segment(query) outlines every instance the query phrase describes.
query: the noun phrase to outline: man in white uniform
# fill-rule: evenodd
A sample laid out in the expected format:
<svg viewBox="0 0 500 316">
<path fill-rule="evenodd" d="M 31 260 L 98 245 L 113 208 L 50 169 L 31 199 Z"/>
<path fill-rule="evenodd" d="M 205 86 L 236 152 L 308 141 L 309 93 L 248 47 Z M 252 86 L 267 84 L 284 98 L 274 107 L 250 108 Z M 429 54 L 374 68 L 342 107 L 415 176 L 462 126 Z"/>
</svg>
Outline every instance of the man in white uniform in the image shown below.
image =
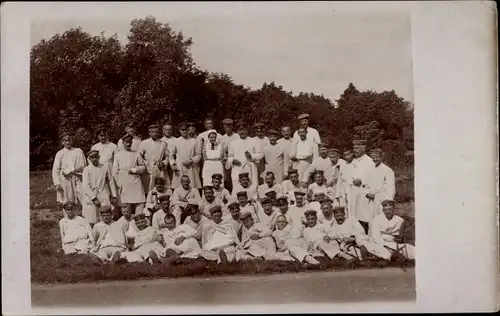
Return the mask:
<svg viewBox="0 0 500 316">
<path fill-rule="evenodd" d="M 264 135 L 264 124 L 259 122 L 254 125 L 255 132 L 256 136 L 254 138 L 257 149 L 257 151 L 263 155 L 265 146 L 269 145 L 270 142 L 268 137 Z M 255 184 L 260 184 L 264 181 L 261 180 L 261 174 L 264 172 L 265 168 L 265 162 L 262 156 L 257 162 L 257 168 L 259 176 L 259 182 Z"/>
<path fill-rule="evenodd" d="M 258 189 L 257 194 L 258 192 L 258 198 L 261 199 L 265 197 L 267 192 L 271 191 L 275 191 L 277 197 L 281 196 L 285 193 L 283 193 L 283 188 L 281 184 L 281 183 L 276 181 L 273 172 L 269 171 L 267 171 L 265 177 L 265 183 L 259 186 Z"/>
<path fill-rule="evenodd" d="M 167 165 L 169 162 L 169 154 L 167 144 L 160 139 L 160 126 L 157 124 L 153 124 L 149 126 L 149 138 L 141 142 L 138 152 L 144 160 L 146 164 L 146 171 L 142 176 L 143 183 L 145 192 L 149 192 L 154 186 L 154 178 L 160 177 L 165 179 L 167 188 L 171 188 L 171 183 L 166 170 Z"/>
<path fill-rule="evenodd" d="M 282 186 L 283 190 L 283 194 L 288 197 L 288 200 L 290 204 L 295 204 L 295 193 L 293 193 L 297 190 L 302 189 L 302 185 L 299 180 L 299 176 L 297 170 L 295 169 L 290 169 L 288 173 L 288 175 L 289 179 L 284 181 L 283 180 Z"/>
<path fill-rule="evenodd" d="M 224 145 L 224 161 L 223 159 L 224 165 L 224 185 L 228 190 L 232 190 L 231 167 L 228 163 L 229 147 L 232 142 L 240 139 L 239 134 L 233 131 L 234 123 L 231 118 L 225 118 L 222 122 L 225 133 L 221 138 Z"/>
<path fill-rule="evenodd" d="M 288 175 L 288 171 L 292 168 L 292 162 L 289 157 L 292 145 L 293 138 L 292 137 L 292 131 L 290 127 L 286 126 L 282 127 L 281 132 L 283 137 L 281 138 L 277 141 L 280 146 L 282 146 L 284 154 L 284 160 L 283 158 L 284 168 L 284 177 L 285 179 Z"/>
<path fill-rule="evenodd" d="M 318 132 L 316 129 L 309 127 L 309 121 L 310 115 L 308 114 L 302 114 L 298 116 L 299 124 L 300 122 L 300 127 L 305 129 L 307 134 L 307 138 L 316 144 L 320 144 L 321 140 Z M 299 140 L 300 138 L 298 134 L 298 131 L 296 131 L 293 136 L 295 140 Z"/>
<path fill-rule="evenodd" d="M 168 123 L 163 126 L 163 136 L 161 140 L 167 143 L 167 148 L 170 154 L 173 150 L 174 144 L 176 139 L 173 135 L 174 128 L 172 124 Z M 173 180 L 173 172 L 172 168 L 170 164 L 168 164 L 167 169 L 168 178 Z"/>
<path fill-rule="evenodd" d="M 277 144 L 278 134 L 279 134 L 276 130 L 272 129 L 268 131 L 269 139 L 269 144 L 264 146 L 263 151 L 265 166 L 265 171 L 260 175 L 263 179 L 265 173 L 270 171 L 274 174 L 276 182 L 280 185 L 283 181 L 285 170 L 288 172 L 288 167 L 284 163 L 284 159 L 286 152 L 282 145 Z"/>
<path fill-rule="evenodd" d="M 97 150 L 99 154 L 99 163 L 104 164 L 108 164 L 111 168 L 113 164 L 115 154 L 118 150 L 118 146 L 108 140 L 107 130 L 104 128 L 99 128 L 97 132 L 97 137 L 98 135 L 99 142 L 95 144 L 91 147 L 91 150 Z"/>
<path fill-rule="evenodd" d="M 330 160 L 328 156 L 328 151 L 327 144 L 322 143 L 318 145 L 318 156 L 315 157 L 312 163 L 309 167 L 304 174 L 303 178 L 300 180 L 303 182 L 303 186 L 305 187 L 310 184 L 314 181 L 312 178 L 314 172 L 318 170 L 326 171 L 330 164 L 331 164 Z"/>
<path fill-rule="evenodd" d="M 141 138 L 137 135 L 137 130 L 134 124 L 130 123 L 125 127 L 126 135 L 130 135 L 132 137 L 132 141 L 131 150 L 134 151 L 138 151 L 141 142 Z M 119 139 L 117 145 L 118 151 L 124 150 L 125 148 L 124 149 L 123 139 Z"/>
<path fill-rule="evenodd" d="M 292 162 L 293 168 L 298 170 L 299 176 L 300 179 L 304 179 L 304 175 L 313 162 L 314 158 L 318 156 L 318 145 L 311 140 L 306 138 L 306 131 L 304 128 L 300 128 L 297 132 L 299 136 L 299 140 L 295 139 L 293 141 L 292 148 L 290 154 L 290 158 Z"/>
<path fill-rule="evenodd" d="M 175 140 L 172 152 L 170 154 L 170 162 L 173 172 L 172 188 L 177 188 L 180 186 L 181 178 L 185 176 L 189 177 L 190 181 L 192 187 L 197 189 L 201 188 L 200 171 L 201 152 L 199 147 L 196 144 L 196 139 L 192 138 L 188 135 L 188 128 L 186 123 L 182 123 L 179 127 L 181 136 Z"/>
<path fill-rule="evenodd" d="M 91 249 L 94 245 L 94 239 L 91 227 L 87 221 L 82 217 L 75 214 L 76 203 L 70 201 L 65 203 L 63 207 L 66 211 L 67 217 L 63 217 L 59 222 L 60 232 L 62 244 L 62 249 L 65 255 L 72 254 L 88 254 Z"/>
</svg>

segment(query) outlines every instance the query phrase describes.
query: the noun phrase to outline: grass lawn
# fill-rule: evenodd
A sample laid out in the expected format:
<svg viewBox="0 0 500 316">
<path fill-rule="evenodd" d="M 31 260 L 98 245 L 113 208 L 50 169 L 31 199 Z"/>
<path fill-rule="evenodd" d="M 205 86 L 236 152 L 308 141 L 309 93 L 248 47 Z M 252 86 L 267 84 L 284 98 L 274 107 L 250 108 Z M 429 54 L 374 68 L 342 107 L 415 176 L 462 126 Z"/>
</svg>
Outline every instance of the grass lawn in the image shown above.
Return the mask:
<svg viewBox="0 0 500 316">
<path fill-rule="evenodd" d="M 121 264 L 114 265 L 108 264 L 94 265 L 86 255 L 65 256 L 59 250 L 61 245 L 58 222 L 62 215 L 56 208 L 55 192 L 49 189 L 52 184 L 50 172 L 31 172 L 30 177 L 30 229 L 31 279 L 33 283 L 43 284 L 87 282 L 103 280 L 130 280 L 152 278 L 201 276 L 216 275 L 265 274 L 284 272 L 297 272 L 309 270 L 339 270 L 361 268 L 378 268 L 382 267 L 376 262 L 366 262 L 353 264 L 347 264 L 342 260 L 331 261 L 326 258 L 318 258 L 322 265 L 315 267 L 308 266 L 293 262 L 273 261 L 258 261 L 233 263 L 221 265 L 203 260 L 182 259 L 151 266 L 147 263 Z M 405 234 L 409 240 L 414 241 L 414 202 L 406 202 L 397 205 L 397 214 L 405 218 L 407 226 Z M 388 265 L 405 268 L 413 266 L 414 262 L 399 260 Z M 410 184 L 406 183 L 402 188 L 409 193 Z M 409 182 L 407 177 L 397 181 Z"/>
</svg>

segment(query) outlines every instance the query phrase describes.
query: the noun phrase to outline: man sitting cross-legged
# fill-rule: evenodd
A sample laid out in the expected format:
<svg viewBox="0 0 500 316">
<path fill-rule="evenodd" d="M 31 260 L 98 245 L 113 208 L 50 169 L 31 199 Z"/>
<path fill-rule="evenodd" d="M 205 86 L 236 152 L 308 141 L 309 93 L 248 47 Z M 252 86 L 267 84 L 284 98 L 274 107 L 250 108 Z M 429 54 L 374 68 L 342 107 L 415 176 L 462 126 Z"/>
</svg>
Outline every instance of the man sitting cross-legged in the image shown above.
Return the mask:
<svg viewBox="0 0 500 316">
<path fill-rule="evenodd" d="M 197 258 L 201 251 L 200 246 L 195 238 L 197 233 L 197 230 L 186 224 L 182 224 L 177 227 L 175 217 L 171 214 L 167 214 L 165 217 L 165 228 L 161 229 L 161 234 L 166 256 L 167 258 L 178 257 L 178 256 L 192 258 Z"/>
<path fill-rule="evenodd" d="M 236 247 L 240 242 L 234 229 L 233 224 L 223 221 L 222 214 L 222 210 L 220 206 L 214 206 L 210 211 L 212 219 L 210 221 L 203 225 L 202 232 L 202 251 L 201 255 L 208 260 L 217 260 L 219 263 L 231 261 L 235 258 Z"/>
<path fill-rule="evenodd" d="M 98 263 L 104 261 L 110 261 L 111 263 L 115 263 L 121 258 L 122 252 L 127 252 L 127 240 L 125 226 L 113 220 L 112 216 L 111 205 L 104 205 L 99 210 L 101 217 L 101 221 L 95 224 L 93 230 L 94 238 L 96 241 L 96 246 L 94 247 L 89 255 L 93 262 Z"/>
<path fill-rule="evenodd" d="M 124 255 L 128 262 L 139 262 L 146 261 L 151 264 L 159 262 L 159 258 L 162 256 L 164 251 L 163 248 L 159 242 L 159 237 L 157 231 L 152 227 L 147 225 L 147 220 L 145 214 L 139 214 L 135 216 L 135 220 L 138 230 L 138 231 L 133 244 L 131 247 L 129 252 L 124 254 Z"/>
<path fill-rule="evenodd" d="M 66 212 L 67 217 L 62 218 L 59 223 L 62 245 L 63 254 L 88 254 L 94 243 L 94 239 L 90 225 L 84 218 L 75 214 L 75 210 L 76 204 L 71 201 L 64 203 L 63 208 Z"/>
<path fill-rule="evenodd" d="M 395 202 L 392 200 L 384 200 L 382 203 L 383 214 L 378 215 L 372 221 L 370 229 L 373 241 L 379 245 L 383 246 L 392 253 L 398 253 L 402 255 L 407 259 L 415 259 L 415 247 L 412 245 L 406 242 L 402 236 L 402 230 L 404 219 L 399 216 L 395 215 Z"/>
<path fill-rule="evenodd" d="M 360 260 L 366 259 L 369 253 L 377 257 L 389 260 L 391 255 L 389 251 L 382 246 L 374 242 L 371 238 L 366 235 L 364 230 L 359 221 L 352 217 L 346 217 L 345 206 L 336 206 L 333 211 L 335 219 L 332 224 L 333 232 L 332 236 L 339 244 L 342 251 Z"/>
<path fill-rule="evenodd" d="M 236 258 L 237 261 L 258 258 L 268 259 L 269 258 L 273 258 L 276 251 L 276 245 L 271 237 L 271 230 L 265 225 L 261 223 L 255 223 L 252 215 L 248 212 L 241 214 L 241 219 L 243 223 L 241 241 L 240 245 L 237 247 Z"/>
<path fill-rule="evenodd" d="M 278 215 L 276 221 L 276 229 L 272 233 L 272 237 L 273 237 L 277 247 L 277 251 L 274 257 L 279 260 L 290 261 L 294 261 L 296 260 L 301 263 L 305 261 L 310 264 L 316 265 L 320 263 L 307 251 L 307 245 L 305 241 L 302 237 L 298 238 L 293 238 L 290 233 L 292 226 L 288 223 L 285 215 Z"/>
<path fill-rule="evenodd" d="M 338 256 L 339 257 L 349 260 L 354 258 L 346 254 L 341 251 L 338 243 L 334 240 L 333 235 L 332 229 L 329 225 L 321 224 L 317 224 L 317 216 L 316 211 L 312 210 L 305 211 L 306 221 L 306 226 L 303 231 L 303 235 L 308 247 L 309 252 L 319 251 L 327 255 L 331 260 Z"/>
</svg>

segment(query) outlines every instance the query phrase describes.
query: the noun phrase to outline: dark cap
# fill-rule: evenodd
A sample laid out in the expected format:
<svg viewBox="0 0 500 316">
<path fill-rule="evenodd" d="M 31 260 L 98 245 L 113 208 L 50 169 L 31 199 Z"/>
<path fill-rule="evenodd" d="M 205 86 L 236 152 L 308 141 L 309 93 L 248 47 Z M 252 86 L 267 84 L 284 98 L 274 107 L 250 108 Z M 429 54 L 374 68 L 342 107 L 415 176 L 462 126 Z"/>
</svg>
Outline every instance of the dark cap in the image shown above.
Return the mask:
<svg viewBox="0 0 500 316">
<path fill-rule="evenodd" d="M 215 179 L 222 180 L 223 177 L 222 174 L 218 173 L 216 173 L 212 175 L 212 179 Z"/>
</svg>

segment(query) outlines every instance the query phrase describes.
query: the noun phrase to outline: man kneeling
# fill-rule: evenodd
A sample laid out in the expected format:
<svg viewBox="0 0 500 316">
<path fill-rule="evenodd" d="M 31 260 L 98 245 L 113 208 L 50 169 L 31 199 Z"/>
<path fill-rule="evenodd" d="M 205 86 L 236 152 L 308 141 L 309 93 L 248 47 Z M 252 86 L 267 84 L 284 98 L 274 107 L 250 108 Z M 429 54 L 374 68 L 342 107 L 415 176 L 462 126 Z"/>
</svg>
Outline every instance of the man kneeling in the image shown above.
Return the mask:
<svg viewBox="0 0 500 316">
<path fill-rule="evenodd" d="M 159 258 L 163 255 L 163 248 L 159 242 L 159 238 L 157 232 L 153 227 L 148 225 L 146 214 L 142 213 L 135 216 L 135 221 L 138 231 L 133 244 L 130 249 L 130 252 L 124 254 L 128 262 L 139 262 L 146 261 L 151 264 L 159 262 Z"/>
<path fill-rule="evenodd" d="M 172 214 L 167 214 L 165 217 L 165 227 L 160 231 L 163 241 L 166 257 L 176 257 L 180 255 L 181 257 L 196 258 L 200 255 L 201 249 L 195 237 L 197 234 L 197 230 L 187 224 L 182 224 L 176 227 L 176 217 Z"/>
<path fill-rule="evenodd" d="M 354 259 L 353 257 L 346 254 L 341 251 L 338 243 L 334 240 L 332 228 L 326 224 L 317 224 L 317 212 L 313 210 L 308 210 L 304 213 L 306 218 L 306 226 L 303 231 L 303 235 L 308 247 L 309 252 L 319 251 L 327 255 L 330 259 L 334 259 L 336 256 L 349 260 Z"/>
<path fill-rule="evenodd" d="M 367 259 L 369 253 L 389 261 L 391 255 L 389 251 L 382 246 L 375 243 L 370 237 L 365 234 L 365 230 L 357 220 L 352 217 L 346 218 L 345 206 L 337 206 L 333 208 L 334 220 L 332 224 L 333 232 L 333 238 L 339 243 L 341 251 L 358 259 L 359 260 Z"/>
<path fill-rule="evenodd" d="M 236 253 L 236 261 L 243 260 L 261 258 L 268 259 L 273 258 L 276 251 L 276 246 L 271 236 L 271 231 L 265 224 L 259 223 L 255 223 L 251 213 L 250 212 L 246 212 L 240 216 L 243 224 L 241 242 Z"/>
</svg>

